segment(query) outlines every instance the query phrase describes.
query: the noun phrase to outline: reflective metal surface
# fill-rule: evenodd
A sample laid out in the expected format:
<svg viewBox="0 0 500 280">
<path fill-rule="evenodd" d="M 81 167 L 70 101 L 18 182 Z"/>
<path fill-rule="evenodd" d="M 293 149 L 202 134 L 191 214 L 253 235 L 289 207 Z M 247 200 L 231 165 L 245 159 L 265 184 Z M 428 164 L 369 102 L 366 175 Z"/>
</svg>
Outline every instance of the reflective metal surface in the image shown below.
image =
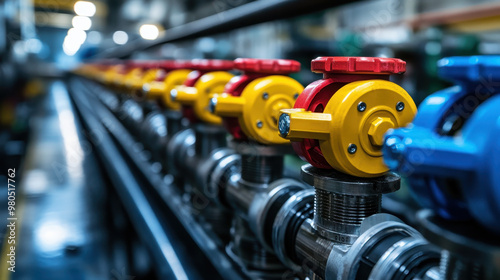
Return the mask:
<svg viewBox="0 0 500 280">
<path fill-rule="evenodd" d="M 76 91 L 72 95 L 79 110 L 85 118 L 85 122 L 91 130 L 102 132 L 102 137 L 100 143 L 100 154 L 120 196 L 124 206 L 134 222 L 135 229 L 140 232 L 141 238 L 148 241 L 144 243 L 152 253 L 154 262 L 159 270 L 161 279 L 205 279 L 206 275 L 210 275 L 214 279 L 243 279 L 242 274 L 228 256 L 219 249 L 223 246 L 214 231 L 206 224 L 195 220 L 190 208 L 182 200 L 178 189 L 170 185 L 172 181 L 161 175 L 141 152 L 140 146 L 110 111 L 98 101 L 94 94 L 88 90 L 85 83 L 78 79 L 71 79 L 71 88 Z M 193 147 L 194 140 L 185 147 Z M 107 120 L 104 124 L 98 120 Z M 118 153 L 118 149 L 122 149 L 123 153 Z M 193 257 L 193 252 L 199 252 L 203 254 L 196 253 Z"/>
<path fill-rule="evenodd" d="M 110 240 L 107 230 L 105 210 L 106 190 L 103 175 L 99 169 L 93 148 L 84 138 L 63 82 L 55 82 L 50 84 L 48 93 L 38 113 L 34 118 L 32 137 L 23 169 L 23 176 L 18 187 L 20 191 L 17 196 L 22 208 L 17 210 L 23 215 L 19 221 L 16 272 L 11 274 L 12 279 L 38 279 L 42 280 L 75 279 L 109 279 L 113 272 L 126 273 L 123 267 L 114 267 L 109 258 Z"/>
<path fill-rule="evenodd" d="M 314 222 L 313 226 L 320 235 L 335 242 L 347 244 L 352 244 L 356 239 L 359 234 L 359 228 L 364 219 L 381 211 L 381 199 L 383 193 L 393 192 L 400 188 L 400 177 L 393 173 L 389 173 L 383 176 L 374 178 L 363 178 L 351 176 L 332 169 L 320 169 L 309 164 L 302 166 L 302 174 L 305 181 L 314 186 L 315 190 L 315 209 Z"/>
</svg>

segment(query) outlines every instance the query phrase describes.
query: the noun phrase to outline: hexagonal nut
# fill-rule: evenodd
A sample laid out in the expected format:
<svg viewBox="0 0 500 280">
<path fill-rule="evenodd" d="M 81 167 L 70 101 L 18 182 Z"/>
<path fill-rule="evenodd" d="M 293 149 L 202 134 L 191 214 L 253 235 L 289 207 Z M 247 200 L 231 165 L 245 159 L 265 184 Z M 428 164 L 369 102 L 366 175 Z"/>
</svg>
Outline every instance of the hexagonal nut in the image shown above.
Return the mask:
<svg viewBox="0 0 500 280">
<path fill-rule="evenodd" d="M 384 134 L 390 129 L 395 127 L 395 125 L 391 119 L 386 117 L 379 117 L 372 121 L 372 122 L 368 131 L 368 136 L 370 141 L 372 145 L 379 147 L 383 146 L 384 140 Z"/>
</svg>

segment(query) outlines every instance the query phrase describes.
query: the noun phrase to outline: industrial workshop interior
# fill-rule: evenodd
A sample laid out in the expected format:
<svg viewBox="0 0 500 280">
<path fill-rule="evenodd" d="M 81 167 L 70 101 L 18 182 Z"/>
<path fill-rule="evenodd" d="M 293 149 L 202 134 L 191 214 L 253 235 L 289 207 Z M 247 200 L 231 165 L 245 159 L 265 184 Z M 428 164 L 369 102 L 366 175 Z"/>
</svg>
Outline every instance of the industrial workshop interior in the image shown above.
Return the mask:
<svg viewBox="0 0 500 280">
<path fill-rule="evenodd" d="M 490 0 L 134 0 L 0 0 L 0 280 L 146 280 L 162 279 L 252 280 L 500 280 L 500 1 Z"/>
</svg>

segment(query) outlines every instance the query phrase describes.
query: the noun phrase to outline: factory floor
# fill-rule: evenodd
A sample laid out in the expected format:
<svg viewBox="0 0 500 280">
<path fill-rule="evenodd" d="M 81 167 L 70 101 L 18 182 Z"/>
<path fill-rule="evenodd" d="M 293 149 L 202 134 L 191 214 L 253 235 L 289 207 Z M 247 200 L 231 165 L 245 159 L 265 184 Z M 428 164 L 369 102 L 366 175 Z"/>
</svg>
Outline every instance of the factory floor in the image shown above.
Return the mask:
<svg viewBox="0 0 500 280">
<path fill-rule="evenodd" d="M 17 178 L 16 193 L 16 223 L 15 272 L 10 272 L 6 269 L 11 266 L 7 258 L 10 248 L 4 241 L 3 246 L 0 279 L 29 279 L 46 280 L 71 279 L 75 280 L 94 279 L 122 279 L 121 270 L 110 263 L 109 235 L 106 224 L 108 220 L 105 201 L 106 197 L 104 181 L 91 145 L 82 138 L 81 131 L 67 92 L 62 82 L 55 81 L 48 84 L 48 92 L 36 115 L 31 120 L 31 136 L 22 168 L 16 171 Z M 1 219 L 7 223 L 7 213 L 2 211 Z M 7 208 L 7 199 L 1 203 Z"/>
</svg>

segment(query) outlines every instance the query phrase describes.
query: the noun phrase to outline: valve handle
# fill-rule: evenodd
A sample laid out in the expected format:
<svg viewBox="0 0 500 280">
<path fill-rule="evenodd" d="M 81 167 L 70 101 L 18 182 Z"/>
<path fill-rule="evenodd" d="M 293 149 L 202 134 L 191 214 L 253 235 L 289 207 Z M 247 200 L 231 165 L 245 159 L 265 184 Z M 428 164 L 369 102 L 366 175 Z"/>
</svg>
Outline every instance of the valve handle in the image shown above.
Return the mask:
<svg viewBox="0 0 500 280">
<path fill-rule="evenodd" d="M 143 85 L 154 80 L 157 72 L 166 70 L 159 66 L 166 61 L 154 60 L 131 60 L 126 62 L 127 74 L 121 77 L 121 81 L 116 82 L 121 86 L 128 90 L 127 91 L 133 95 L 142 96 L 143 92 Z"/>
<path fill-rule="evenodd" d="M 278 121 L 280 109 L 290 108 L 303 90 L 303 86 L 295 80 L 282 74 L 300 71 L 300 63 L 292 60 L 272 59 L 256 59 L 240 58 L 235 60 L 235 69 L 243 70 L 244 74 L 234 78 L 226 85 L 224 93 L 211 99 L 209 108 L 217 115 L 223 117 L 225 127 L 235 139 L 240 140 L 252 139 L 262 144 L 287 144 L 287 141 L 278 136 Z"/>
<path fill-rule="evenodd" d="M 142 87 L 142 91 L 146 98 L 159 101 L 162 107 L 164 107 L 170 110 L 179 110 L 181 104 L 171 101 L 170 94 L 171 90 L 178 86 L 183 84 L 187 78 L 193 67 L 191 61 L 185 60 L 160 60 L 157 64 L 158 68 L 147 70 L 151 71 L 149 77 L 147 72 L 144 74 Z"/>
<path fill-rule="evenodd" d="M 185 60 L 162 60 L 158 62 L 158 68 L 164 69 L 164 70 L 168 71 L 180 69 L 193 69 L 193 66 L 191 61 Z"/>
<path fill-rule="evenodd" d="M 120 77 L 124 75 L 128 72 L 128 70 L 126 66 L 122 64 L 117 64 L 109 67 L 108 67 L 104 73 L 104 75 L 99 78 L 102 82 L 108 85 L 115 86 L 119 85 L 117 81 L 120 81 Z"/>
<path fill-rule="evenodd" d="M 191 61 L 194 71 L 189 73 L 183 85 L 179 85 L 172 89 L 169 96 L 171 102 L 180 103 L 182 107 L 183 115 L 192 122 L 196 122 L 200 121 L 213 124 L 219 124 L 222 122 L 221 118 L 213 114 L 208 110 L 209 102 L 213 95 L 223 92 L 224 87 L 231 79 L 234 76 L 226 70 L 234 69 L 234 65 L 233 61 L 223 60 L 217 60 L 198 59 Z"/>
<path fill-rule="evenodd" d="M 191 61 L 183 60 L 130 60 L 124 63 L 125 67 L 129 70 L 136 69 L 150 70 L 148 69 L 161 69 L 169 71 L 169 70 L 182 69 L 193 69 L 193 64 Z"/>
<path fill-rule="evenodd" d="M 327 79 L 323 79 L 314 82 L 307 86 L 297 99 L 294 105 L 293 109 L 304 109 L 311 112 L 322 113 L 324 110 L 333 94 L 346 83 L 339 83 L 333 82 Z M 317 168 L 328 169 L 332 168 L 324 157 L 319 146 L 319 143 L 317 139 L 305 138 L 301 141 L 292 141 L 292 146 L 297 155 Z"/>
<path fill-rule="evenodd" d="M 302 109 L 283 110 L 280 119 L 280 135 L 293 141 L 305 139 L 315 139 L 319 144 L 320 150 L 329 165 L 335 169 L 353 176 L 364 177 L 375 177 L 383 175 L 389 169 L 384 165 L 381 151 L 384 133 L 389 129 L 405 126 L 412 121 L 416 111 L 416 107 L 408 93 L 394 83 L 383 80 L 363 80 L 350 83 L 339 89 L 331 98 L 322 112 L 313 112 Z M 381 94 L 385 98 L 380 98 Z"/>
<path fill-rule="evenodd" d="M 283 75 L 300 71 L 300 65 L 299 61 L 279 59 L 264 59 L 242 58 L 237 58 L 234 62 L 235 68 L 244 72 L 242 75 L 234 77 L 226 86 L 224 90 L 225 94 L 237 97 L 240 96 L 245 88 L 250 83 L 256 79 L 264 77 L 272 74 L 279 75 L 279 74 Z M 238 140 L 247 140 L 248 136 L 243 132 L 237 117 L 229 117 L 227 116 L 223 118 L 223 125 L 234 138 Z"/>
<path fill-rule="evenodd" d="M 193 59 L 191 62 L 192 69 L 204 72 L 213 71 L 228 71 L 234 69 L 234 62 L 230 60 L 208 59 Z"/>
<path fill-rule="evenodd" d="M 269 75 L 273 74 L 280 75 L 284 75 L 300 71 L 301 64 L 298 61 L 281 59 L 263 59 L 241 58 L 237 58 L 234 62 L 234 68 L 235 68 L 244 72 L 260 73 Z"/>
<path fill-rule="evenodd" d="M 158 68 L 159 66 L 159 61 L 155 60 L 129 60 L 125 62 L 125 66 L 130 70 L 135 69 L 149 69 Z"/>
<path fill-rule="evenodd" d="M 355 57 L 320 57 L 312 61 L 311 67 L 313 71 L 325 73 L 324 78 L 316 81 L 307 86 L 294 105 L 294 109 L 288 110 L 282 110 L 279 127 L 281 136 L 290 140 L 297 154 L 317 168 L 332 168 L 358 177 L 373 177 L 381 175 L 389 169 L 383 164 L 381 149 L 383 142 L 383 135 L 388 129 L 403 126 L 411 121 L 416 111 L 416 106 L 407 92 L 387 79 L 391 73 L 402 73 L 405 69 L 405 62 L 398 59 Z"/>
<path fill-rule="evenodd" d="M 381 80 L 388 80 L 391 68 L 395 74 L 405 70 L 405 62 L 399 59 L 367 57 L 318 57 L 311 62 L 311 67 L 312 71 L 325 73 L 324 78 L 316 81 L 307 86 L 294 104 L 294 108 L 311 112 L 322 113 L 330 100 L 340 88 L 350 83 L 362 80 L 378 79 Z M 296 153 L 304 160 L 310 163 L 317 168 L 327 169 L 332 168 L 325 158 L 320 148 L 320 144 L 318 139 L 310 139 L 306 138 L 299 141 L 292 141 L 292 145 Z"/>
<path fill-rule="evenodd" d="M 406 62 L 400 59 L 394 58 L 364 57 L 319 57 L 311 61 L 311 71 L 318 73 L 342 73 L 365 74 L 397 74 L 404 73 L 406 69 Z"/>
</svg>

